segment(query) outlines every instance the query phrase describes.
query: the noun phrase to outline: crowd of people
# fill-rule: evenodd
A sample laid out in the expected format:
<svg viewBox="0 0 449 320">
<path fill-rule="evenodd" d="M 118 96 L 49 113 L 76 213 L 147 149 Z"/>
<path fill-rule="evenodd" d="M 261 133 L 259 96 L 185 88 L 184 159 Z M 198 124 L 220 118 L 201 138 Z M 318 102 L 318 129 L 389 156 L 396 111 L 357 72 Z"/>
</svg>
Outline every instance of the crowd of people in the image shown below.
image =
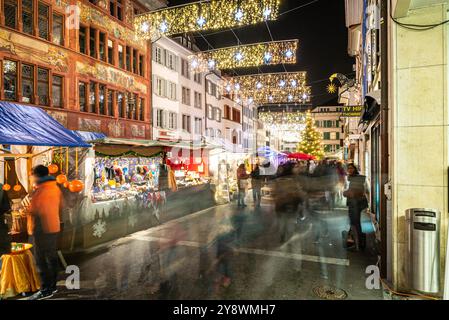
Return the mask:
<svg viewBox="0 0 449 320">
<path fill-rule="evenodd" d="M 265 176 L 261 174 L 259 165 L 255 165 L 252 172 L 248 175 L 244 163 L 240 165 L 237 171 L 238 189 L 238 207 L 246 207 L 245 200 L 246 192 L 251 184 L 254 203 L 255 208 L 261 206 L 261 189 L 265 182 L 270 183 L 270 194 L 274 203 L 274 209 L 280 225 L 281 242 L 285 242 L 285 231 L 291 215 L 296 215 L 298 221 L 306 219 L 307 214 L 319 210 L 334 210 L 337 204 L 344 205 L 345 198 L 348 211 L 350 228 L 348 232 L 344 233 L 347 238 L 348 246 L 351 250 L 359 251 L 366 246 L 366 235 L 362 232 L 361 221 L 361 214 L 368 206 L 368 195 L 369 191 L 366 177 L 360 174 L 356 166 L 352 163 L 346 164 L 340 161 L 325 159 L 318 162 L 312 161 L 292 161 L 279 165 L 275 176 Z"/>
</svg>

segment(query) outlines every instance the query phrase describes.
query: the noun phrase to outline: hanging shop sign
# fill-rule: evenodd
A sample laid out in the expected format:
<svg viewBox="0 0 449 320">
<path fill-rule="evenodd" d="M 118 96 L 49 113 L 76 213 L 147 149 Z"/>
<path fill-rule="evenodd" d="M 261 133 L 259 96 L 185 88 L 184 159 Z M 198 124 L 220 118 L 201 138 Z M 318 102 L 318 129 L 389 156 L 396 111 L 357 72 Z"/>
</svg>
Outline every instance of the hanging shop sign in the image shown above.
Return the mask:
<svg viewBox="0 0 449 320">
<path fill-rule="evenodd" d="M 345 117 L 359 117 L 362 115 L 363 107 L 362 105 L 358 105 L 356 106 L 343 106 L 342 109 L 342 116 Z"/>
</svg>

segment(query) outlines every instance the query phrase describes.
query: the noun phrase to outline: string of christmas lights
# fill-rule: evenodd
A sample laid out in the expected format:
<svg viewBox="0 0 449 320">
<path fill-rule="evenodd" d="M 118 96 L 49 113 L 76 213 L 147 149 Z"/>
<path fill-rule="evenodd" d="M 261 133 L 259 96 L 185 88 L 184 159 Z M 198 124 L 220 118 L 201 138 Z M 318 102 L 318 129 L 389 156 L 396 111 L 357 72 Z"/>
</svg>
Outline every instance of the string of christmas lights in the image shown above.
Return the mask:
<svg viewBox="0 0 449 320">
<path fill-rule="evenodd" d="M 161 35 L 170 36 L 185 33 L 234 28 L 245 25 L 252 25 L 269 20 L 276 20 L 279 14 L 280 0 L 206 0 L 189 4 L 166 8 L 139 15 L 135 18 L 134 23 L 137 36 L 146 39 L 158 38 Z"/>
<path fill-rule="evenodd" d="M 285 41 L 267 42 L 227 47 L 214 50 L 200 52 L 189 57 L 190 66 L 194 72 L 204 72 L 218 69 L 222 70 L 240 68 L 255 67 L 265 65 L 288 64 L 296 64 L 296 54 L 298 47 L 298 40 L 287 40 Z"/>
<path fill-rule="evenodd" d="M 223 94 L 242 99 L 248 99 L 250 103 L 253 101 L 257 104 L 290 103 L 305 103 L 310 102 L 311 88 L 306 85 L 306 72 L 288 72 L 284 73 L 270 73 L 240 76 L 226 79 L 222 82 Z"/>
</svg>

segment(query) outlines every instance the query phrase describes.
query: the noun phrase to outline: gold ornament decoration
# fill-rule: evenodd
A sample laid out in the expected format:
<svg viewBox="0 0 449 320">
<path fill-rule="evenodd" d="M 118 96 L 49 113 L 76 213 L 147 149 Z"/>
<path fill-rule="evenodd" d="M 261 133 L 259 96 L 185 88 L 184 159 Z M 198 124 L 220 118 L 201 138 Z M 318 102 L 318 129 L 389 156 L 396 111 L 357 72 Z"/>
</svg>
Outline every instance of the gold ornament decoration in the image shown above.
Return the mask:
<svg viewBox="0 0 449 320">
<path fill-rule="evenodd" d="M 337 88 L 335 84 L 334 83 L 330 83 L 329 85 L 328 83 L 327 89 L 328 93 L 331 93 L 332 94 L 336 92 L 337 90 Z"/>
<path fill-rule="evenodd" d="M 279 14 L 280 0 L 205 0 L 188 4 L 165 8 L 153 11 L 136 16 L 134 20 L 134 24 L 136 33 L 139 38 L 157 40 L 161 35 L 170 36 L 178 34 L 235 28 L 241 26 L 252 25 L 269 20 L 276 20 Z"/>
<path fill-rule="evenodd" d="M 266 65 L 287 64 L 296 64 L 296 54 L 298 47 L 298 40 L 287 40 L 283 41 L 266 42 L 227 47 L 214 50 L 199 52 L 188 57 L 191 68 L 195 72 L 206 72 L 210 70 L 221 70 L 254 67 Z"/>
</svg>

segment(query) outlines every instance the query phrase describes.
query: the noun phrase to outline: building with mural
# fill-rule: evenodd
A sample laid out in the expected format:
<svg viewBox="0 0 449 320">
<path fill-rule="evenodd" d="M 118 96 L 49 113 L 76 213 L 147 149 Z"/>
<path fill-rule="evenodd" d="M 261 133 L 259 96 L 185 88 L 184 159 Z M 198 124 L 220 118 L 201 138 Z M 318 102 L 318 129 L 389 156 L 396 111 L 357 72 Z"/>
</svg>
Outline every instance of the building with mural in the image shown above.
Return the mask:
<svg viewBox="0 0 449 320">
<path fill-rule="evenodd" d="M 154 8 L 154 5 L 164 5 L 159 1 L 144 1 L 116 0 L 108 1 L 100 0 L 82 1 L 68 0 L 1 0 L 0 5 L 0 68 L 2 75 L 0 99 L 43 108 L 53 117 L 70 130 L 101 132 L 111 137 L 147 139 L 151 138 L 151 95 L 150 91 L 151 57 L 151 43 L 136 39 L 133 29 L 133 19 L 135 15 Z"/>
</svg>

